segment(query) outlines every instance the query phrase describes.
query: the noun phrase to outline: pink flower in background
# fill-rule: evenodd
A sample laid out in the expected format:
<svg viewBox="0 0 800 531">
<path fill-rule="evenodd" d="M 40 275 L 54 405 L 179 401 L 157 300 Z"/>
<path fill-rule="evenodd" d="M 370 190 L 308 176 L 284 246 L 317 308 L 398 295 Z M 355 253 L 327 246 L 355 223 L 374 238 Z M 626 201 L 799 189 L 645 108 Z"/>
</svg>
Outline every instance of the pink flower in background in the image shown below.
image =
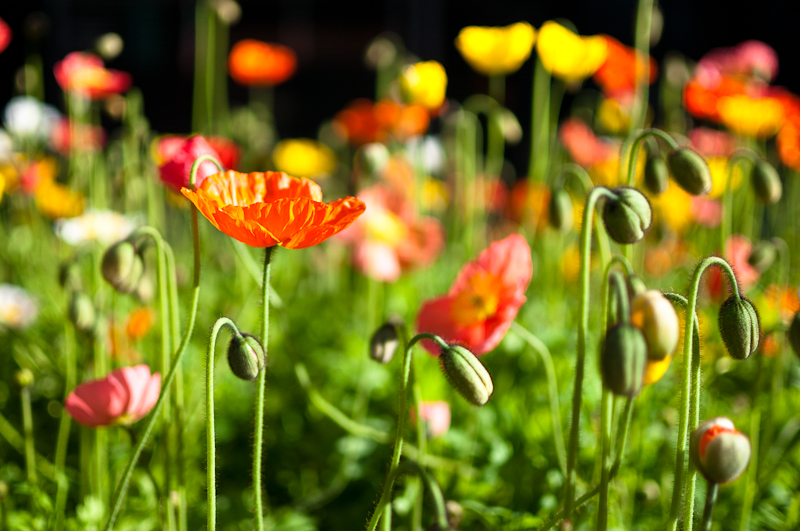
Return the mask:
<svg viewBox="0 0 800 531">
<path fill-rule="evenodd" d="M 191 169 L 196 159 L 203 155 L 210 155 L 222 162 L 218 153 L 203 136 L 198 135 L 187 138 L 176 136 L 170 136 L 164 137 L 157 142 L 154 151 L 154 157 L 159 167 L 160 180 L 178 192 L 184 187 L 190 187 L 190 181 Z M 200 185 L 206 177 L 220 172 L 215 164 L 209 161 L 205 161 L 200 164 L 196 177 L 196 188 Z"/>
<path fill-rule="evenodd" d="M 692 147 L 700 154 L 706 157 L 728 157 L 732 155 L 736 147 L 736 142 L 734 138 L 726 132 L 704 127 L 698 127 L 691 130 L 688 136 Z"/>
<path fill-rule="evenodd" d="M 712 50 L 700 59 L 697 65 L 697 76 L 702 80 L 713 81 L 721 75 L 727 75 L 748 77 L 755 76 L 759 77 L 765 81 L 770 82 L 775 78 L 778 70 L 778 59 L 777 54 L 773 48 L 763 42 L 755 40 L 749 40 L 733 47 L 717 48 Z"/>
<path fill-rule="evenodd" d="M 132 367 L 124 367 L 111 372 L 105 378 L 86 382 L 75 388 L 68 396 L 65 402 L 65 410 L 80 424 L 92 427 L 115 425 L 129 425 L 143 418 L 155 405 L 159 397 L 161 386 L 161 378 L 159 373 L 151 374 L 148 366 L 143 364 Z"/>
<path fill-rule="evenodd" d="M 419 407 L 421 415 L 426 425 L 426 430 L 428 438 L 435 438 L 443 435 L 448 431 L 451 420 L 451 412 L 449 404 L 445 401 L 430 401 L 422 402 Z M 412 406 L 410 411 L 410 415 L 412 422 L 416 423 L 416 408 Z"/>
<path fill-rule="evenodd" d="M 450 289 L 446 295 L 426 301 L 419 312 L 416 325 L 417 331 L 436 334 L 449 343 L 457 343 L 467 348 L 477 355 L 485 354 L 495 348 L 503 338 L 517 314 L 520 307 L 526 300 L 525 293 L 532 277 L 531 250 L 525 239 L 517 233 L 493 243 L 479 255 L 477 259 L 464 265 Z M 439 347 L 429 341 L 423 341 L 423 346 L 434 355 L 439 355 Z"/>
<path fill-rule="evenodd" d="M 102 149 L 105 142 L 105 133 L 102 127 L 85 124 L 81 124 L 74 122 L 71 125 L 69 120 L 65 118 L 59 118 L 55 123 L 50 133 L 49 144 L 57 152 L 65 156 L 69 155 L 72 148 L 84 152 L 96 152 Z"/>
<path fill-rule="evenodd" d="M 130 86 L 132 82 L 130 74 L 115 70 L 106 69 L 101 58 L 93 54 L 81 52 L 72 52 L 61 61 L 57 62 L 54 67 L 54 74 L 59 85 L 64 91 L 77 93 L 92 99 L 104 99 L 114 94 L 125 92 Z"/>
<path fill-rule="evenodd" d="M 582 166 L 587 167 L 597 162 L 605 160 L 612 154 L 615 149 L 614 145 L 598 138 L 591 129 L 581 120 L 577 118 L 570 118 L 561 125 L 559 134 L 559 138 L 574 162 Z"/>
<path fill-rule="evenodd" d="M 739 234 L 734 234 L 726 241 L 724 255 L 731 266 L 742 291 L 745 292 L 760 278 L 760 272 L 748 263 L 753 247 L 749 239 Z"/>
<path fill-rule="evenodd" d="M 696 221 L 702 225 L 711 228 L 718 227 L 722 218 L 722 205 L 720 201 L 699 196 L 691 196 L 691 212 Z"/>
</svg>

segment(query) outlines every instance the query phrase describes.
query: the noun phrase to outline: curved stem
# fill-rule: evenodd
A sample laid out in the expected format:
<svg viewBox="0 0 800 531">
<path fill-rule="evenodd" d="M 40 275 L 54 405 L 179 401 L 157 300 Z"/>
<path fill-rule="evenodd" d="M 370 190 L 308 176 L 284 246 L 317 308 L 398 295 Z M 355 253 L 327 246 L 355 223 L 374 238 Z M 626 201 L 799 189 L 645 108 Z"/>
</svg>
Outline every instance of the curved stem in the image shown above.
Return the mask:
<svg viewBox="0 0 800 531">
<path fill-rule="evenodd" d="M 588 194 L 594 186 L 588 173 L 583 167 L 573 163 L 565 163 L 562 167 L 563 169 L 556 182 L 556 187 L 563 187 L 566 183 L 567 179 L 570 175 L 574 177 L 581 186 L 584 194 Z"/>
<path fill-rule="evenodd" d="M 634 186 L 635 182 L 635 170 L 638 158 L 638 152 L 642 143 L 647 137 L 652 136 L 662 139 L 669 145 L 671 149 L 676 149 L 679 147 L 676 141 L 666 133 L 658 129 L 644 129 L 637 133 L 631 144 L 631 150 L 628 156 L 628 172 L 626 182 L 627 186 Z M 625 146 L 623 143 L 623 150 Z M 623 151 L 623 156 L 625 155 Z"/>
<path fill-rule="evenodd" d="M 560 409 L 556 376 L 551 354 L 548 348 L 543 342 L 524 327 L 515 321 L 512 324 L 512 330 L 522 339 L 541 357 L 545 370 L 548 386 L 548 391 L 553 427 L 553 431 L 558 461 L 562 473 L 566 472 L 566 453 L 564 445 L 564 440 L 560 416 Z"/>
<path fill-rule="evenodd" d="M 220 172 L 224 172 L 225 170 L 221 163 L 217 160 L 214 156 L 205 154 L 207 155 L 202 155 L 195 160 L 192 166 L 190 173 L 190 187 L 193 191 L 196 187 L 196 175 L 199 168 L 202 163 L 206 161 L 214 163 L 216 165 Z"/>
<path fill-rule="evenodd" d="M 712 518 L 713 508 L 716 502 L 720 484 L 709 482 L 707 492 L 701 527 L 701 531 L 711 531 L 712 523 Z"/>
<path fill-rule="evenodd" d="M 602 278 L 600 307 L 601 311 L 601 332 L 604 332 L 608 327 L 608 311 L 609 289 L 609 279 L 612 267 L 617 264 L 623 267 L 627 276 L 630 277 L 634 275 L 633 267 L 628 259 L 621 255 L 615 255 L 610 259 L 605 268 L 604 273 Z"/>
</svg>

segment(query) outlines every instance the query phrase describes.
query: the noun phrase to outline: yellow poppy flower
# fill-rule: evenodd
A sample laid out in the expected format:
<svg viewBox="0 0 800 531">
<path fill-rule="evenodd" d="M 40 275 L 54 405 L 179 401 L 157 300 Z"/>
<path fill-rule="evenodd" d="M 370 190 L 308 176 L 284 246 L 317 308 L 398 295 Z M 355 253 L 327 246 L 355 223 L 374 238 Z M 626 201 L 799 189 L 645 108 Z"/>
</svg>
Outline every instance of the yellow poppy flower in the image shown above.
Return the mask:
<svg viewBox="0 0 800 531">
<path fill-rule="evenodd" d="M 717 103 L 717 110 L 723 124 L 733 132 L 744 137 L 764 139 L 775 135 L 783 124 L 785 119 L 784 108 L 780 101 L 772 97 L 758 98 L 752 98 L 743 94 L 721 97 Z"/>
<path fill-rule="evenodd" d="M 440 108 L 444 102 L 448 78 L 444 68 L 438 61 L 426 61 L 406 66 L 401 73 L 399 80 L 401 90 L 407 102 L 421 105 L 431 110 Z"/>
<path fill-rule="evenodd" d="M 332 173 L 336 166 L 336 157 L 332 150 L 323 144 L 314 140 L 301 138 L 283 140 L 276 145 L 273 152 L 273 160 L 277 169 L 290 175 L 301 177 L 318 177 Z"/>
<path fill-rule="evenodd" d="M 35 193 L 35 202 L 38 209 L 41 213 L 51 219 L 70 218 L 78 216 L 84 212 L 84 197 L 79 193 L 73 191 L 69 188 L 53 181 L 45 181 L 38 186 Z"/>
<path fill-rule="evenodd" d="M 536 39 L 536 31 L 528 22 L 520 22 L 504 27 L 492 27 L 470 26 L 463 28 L 455 40 L 456 46 L 461 54 L 475 71 L 489 76 L 510 74 L 518 70 L 529 57 Z"/>
<path fill-rule="evenodd" d="M 656 196 L 648 195 L 654 214 L 655 220 L 663 222 L 670 226 L 676 233 L 681 234 L 694 222 L 692 211 L 692 196 L 672 181 L 670 181 L 666 190 L 661 194 Z"/>
<path fill-rule="evenodd" d="M 728 166 L 729 160 L 727 157 L 709 157 L 707 161 L 710 171 L 712 179 L 712 189 L 708 195 L 717 199 L 723 195 L 727 183 L 729 170 Z M 733 172 L 731 183 L 731 189 L 735 190 L 739 188 L 741 184 L 743 174 L 741 165 L 737 164 Z"/>
<path fill-rule="evenodd" d="M 567 82 L 581 81 L 595 73 L 605 61 L 607 56 L 607 42 L 602 36 L 582 37 L 553 21 L 548 21 L 540 28 L 537 46 L 538 53 L 544 67 L 554 76 Z"/>
<path fill-rule="evenodd" d="M 613 134 L 623 134 L 627 133 L 630 127 L 630 107 L 624 106 L 617 100 L 612 98 L 604 98 L 599 104 L 597 112 L 597 116 L 600 123 L 604 129 Z"/>
</svg>

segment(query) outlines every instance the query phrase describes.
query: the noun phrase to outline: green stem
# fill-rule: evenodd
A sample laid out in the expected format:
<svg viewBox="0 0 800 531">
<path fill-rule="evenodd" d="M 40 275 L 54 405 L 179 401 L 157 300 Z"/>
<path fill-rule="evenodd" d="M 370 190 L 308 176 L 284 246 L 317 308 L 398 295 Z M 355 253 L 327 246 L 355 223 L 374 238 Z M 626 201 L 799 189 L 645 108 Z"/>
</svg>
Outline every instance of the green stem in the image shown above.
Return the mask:
<svg viewBox="0 0 800 531">
<path fill-rule="evenodd" d="M 590 273 L 589 268 L 590 263 L 592 219 L 596 203 L 601 197 L 611 198 L 615 195 L 605 187 L 596 187 L 588 194 L 583 213 L 583 224 L 581 229 L 580 252 L 581 259 L 580 268 L 580 294 L 576 370 L 572 406 L 572 413 L 570 433 L 567 451 L 567 478 L 565 490 L 565 510 L 567 514 L 571 514 L 576 478 L 575 468 L 577 459 L 582 393 L 587 337 L 589 322 Z"/>
<path fill-rule="evenodd" d="M 427 453 L 426 421 L 422 415 L 422 394 L 416 369 L 414 369 L 413 385 L 412 383 L 415 405 L 417 422 L 416 426 L 417 436 L 417 441 L 419 452 L 419 456 L 418 460 L 423 460 Z M 422 518 L 423 490 L 419 489 L 413 511 L 412 518 L 412 530 L 417 531 L 422 528 Z"/>
<path fill-rule="evenodd" d="M 701 527 L 701 531 L 711 531 L 712 525 L 712 517 L 713 509 L 717 499 L 719 488 L 719 484 L 710 482 L 708 484 L 706 499 Z"/>
<path fill-rule="evenodd" d="M 501 74 L 489 76 L 488 95 L 496 101 L 501 107 L 504 106 L 506 89 L 505 82 L 505 76 Z"/>
<path fill-rule="evenodd" d="M 27 479 L 30 484 L 34 485 L 37 479 L 36 468 L 33 432 L 33 423 L 31 407 L 30 390 L 30 386 L 24 385 L 21 390 L 22 413 L 23 419 L 23 430 L 25 441 L 25 455 Z"/>
<path fill-rule="evenodd" d="M 19 453 L 25 455 L 26 451 L 26 440 L 13 426 L 5 417 L 0 414 L 0 436 L 4 439 Z M 35 459 L 37 464 L 38 470 L 48 479 L 52 481 L 58 481 L 58 475 L 55 466 L 40 455 L 35 455 Z"/>
<path fill-rule="evenodd" d="M 637 14 L 635 34 L 635 46 L 637 50 L 641 55 L 643 63 L 643 71 L 641 76 L 637 76 L 636 83 L 636 92 L 637 96 L 634 103 L 634 108 L 632 116 L 634 127 L 641 128 L 645 125 L 648 107 L 649 93 L 649 71 L 650 67 L 649 62 L 650 57 L 649 52 L 651 34 L 652 16 L 654 0 L 639 0 Z"/>
<path fill-rule="evenodd" d="M 214 129 L 214 93 L 215 71 L 214 67 L 216 51 L 216 11 L 209 5 L 207 9 L 208 16 L 207 21 L 205 65 L 205 78 L 204 82 L 205 92 L 206 114 L 206 133 L 211 133 Z"/>
<path fill-rule="evenodd" d="M 541 182 L 545 180 L 549 157 L 550 107 L 551 76 L 537 55 L 534 68 L 534 75 L 532 97 L 531 134 L 531 148 L 528 172 L 529 179 L 533 182 Z"/>
<path fill-rule="evenodd" d="M 563 473 L 567 470 L 566 461 L 566 454 L 560 416 L 560 409 L 556 376 L 551 354 L 547 346 L 538 338 L 517 322 L 512 322 L 512 330 L 532 348 L 541 358 L 544 366 L 547 379 L 548 391 L 553 427 L 553 432 L 559 466 Z"/>
<path fill-rule="evenodd" d="M 744 497 L 742 501 L 742 512 L 740 522 L 740 531 L 747 531 L 750 527 L 750 523 L 752 512 L 752 508 L 757 488 L 757 479 L 759 456 L 759 446 L 760 424 L 761 412 L 757 407 L 752 411 L 750 420 L 751 446 L 751 453 L 752 457 L 747 472 L 745 491 Z"/>
<path fill-rule="evenodd" d="M 631 145 L 631 149 L 627 159 L 628 163 L 627 165 L 628 171 L 626 183 L 629 186 L 635 186 L 635 171 L 637 164 L 639 151 L 642 143 L 647 137 L 652 136 L 660 138 L 669 145 L 671 149 L 676 149 L 679 147 L 676 141 L 666 133 L 658 129 L 651 129 L 640 130 L 633 138 Z M 645 2 L 649 0 L 640 0 L 640 2 Z M 622 145 L 624 150 L 625 144 Z M 626 154 L 623 152 L 623 156 Z"/>
<path fill-rule="evenodd" d="M 66 456 L 68 447 L 71 424 L 71 417 L 66 411 L 62 409 L 55 459 L 55 467 L 58 480 L 55 509 L 55 530 L 59 531 L 63 528 L 65 507 L 69 484 L 64 475 Z M 76 378 L 75 345 L 74 329 L 68 323 L 65 327 L 65 344 L 64 348 L 65 358 L 65 399 L 75 386 Z"/>
<path fill-rule="evenodd" d="M 601 474 L 598 509 L 597 526 L 597 531 L 605 531 L 607 528 L 608 512 L 608 493 L 610 478 L 610 464 L 609 460 L 611 440 L 612 406 L 613 395 L 604 385 L 601 406 L 601 426 L 600 430 L 601 434 Z"/>
<path fill-rule="evenodd" d="M 609 298 L 611 269 L 616 263 L 623 267 L 627 276 L 630 277 L 635 274 L 632 265 L 628 259 L 621 255 L 616 255 L 610 259 L 605 268 L 604 273 L 602 278 L 600 307 L 601 313 L 601 325 L 600 329 L 603 334 L 608 329 Z"/>
<path fill-rule="evenodd" d="M 260 531 L 264 530 L 261 473 L 263 457 L 263 440 L 264 408 L 267 370 L 261 370 L 258 377 L 254 435 L 253 468 L 253 477 L 254 499 L 256 518 L 256 529 Z M 268 355 L 269 325 L 269 301 L 271 258 L 274 247 L 266 247 L 265 252 L 264 271 L 262 285 L 262 301 L 263 307 L 261 337 L 265 355 Z"/>
<path fill-rule="evenodd" d="M 727 165 L 727 178 L 723 195 L 722 218 L 720 225 L 720 253 L 724 255 L 725 247 L 725 243 L 732 233 L 732 183 L 734 172 L 736 165 L 743 161 L 747 160 L 753 163 L 755 154 L 747 150 L 741 150 L 731 156 Z"/>
</svg>

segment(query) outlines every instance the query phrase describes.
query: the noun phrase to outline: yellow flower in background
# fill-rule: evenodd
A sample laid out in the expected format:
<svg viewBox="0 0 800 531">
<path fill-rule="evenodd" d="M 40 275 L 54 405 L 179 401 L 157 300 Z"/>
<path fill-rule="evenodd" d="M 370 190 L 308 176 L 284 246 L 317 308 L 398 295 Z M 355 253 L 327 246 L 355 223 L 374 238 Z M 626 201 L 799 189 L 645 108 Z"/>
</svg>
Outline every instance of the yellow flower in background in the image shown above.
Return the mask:
<svg viewBox="0 0 800 531">
<path fill-rule="evenodd" d="M 431 110 L 440 108 L 444 102 L 448 78 L 444 68 L 438 61 L 425 61 L 406 66 L 401 73 L 399 80 L 401 90 L 405 99 L 408 103 L 421 105 Z"/>
<path fill-rule="evenodd" d="M 300 177 L 318 177 L 332 173 L 336 166 L 336 158 L 334 152 L 322 143 L 309 139 L 303 138 L 299 139 L 289 139 L 279 142 L 275 147 L 272 155 L 274 163 L 277 169 L 290 175 Z"/>
<path fill-rule="evenodd" d="M 694 222 L 694 218 L 692 214 L 692 196 L 671 180 L 670 181 L 667 188 L 662 194 L 656 196 L 648 195 L 654 214 L 654 219 L 656 222 L 660 221 L 670 226 L 676 233 L 681 234 Z"/>
<path fill-rule="evenodd" d="M 602 66 L 607 56 L 607 42 L 602 36 L 583 37 L 578 35 L 561 25 L 553 21 L 547 21 L 539 31 L 537 50 L 543 65 L 552 75 L 566 82 L 580 81 L 592 75 Z"/>
<path fill-rule="evenodd" d="M 475 71 L 489 76 L 510 74 L 518 70 L 529 57 L 536 39 L 536 31 L 528 22 L 520 22 L 504 27 L 493 27 L 469 26 L 462 29 L 455 40 L 455 44 L 461 54 Z"/>
<path fill-rule="evenodd" d="M 428 177 L 424 179 L 420 201 L 425 210 L 436 212 L 445 212 L 449 201 L 447 190 L 442 182 L 432 178 Z"/>
<path fill-rule="evenodd" d="M 619 152 L 615 149 L 609 157 L 594 163 L 588 168 L 588 172 L 594 184 L 612 188 L 619 185 L 626 184 L 623 179 L 627 179 L 627 174 L 620 180 L 620 163 Z M 635 172 L 635 180 L 637 183 L 642 181 L 644 173 L 645 157 L 640 154 L 637 160 L 637 166 Z"/>
<path fill-rule="evenodd" d="M 78 216 L 83 213 L 85 204 L 83 195 L 73 191 L 68 187 L 52 181 L 47 181 L 40 184 L 35 193 L 35 202 L 38 209 L 42 214 L 51 219 L 70 218 Z"/>
<path fill-rule="evenodd" d="M 785 119 L 784 107 L 779 100 L 770 97 L 760 98 L 752 98 L 743 94 L 721 97 L 717 103 L 717 110 L 723 124 L 733 132 L 744 137 L 764 139 L 775 135 L 783 124 Z"/>
<path fill-rule="evenodd" d="M 616 100 L 612 98 L 604 98 L 598 106 L 597 117 L 599 122 L 605 130 L 613 134 L 622 134 L 627 133 L 630 127 L 630 108 L 622 105 Z"/>
<path fill-rule="evenodd" d="M 719 156 L 717 157 L 710 157 L 706 159 L 709 167 L 712 179 L 712 188 L 708 196 L 718 198 L 723 196 L 728 178 L 728 165 L 729 159 L 726 157 Z M 743 174 L 741 165 L 737 164 L 734 169 L 731 182 L 731 189 L 735 190 L 739 188 L 742 182 Z"/>
<path fill-rule="evenodd" d="M 2 200 L 3 195 L 5 187 L 5 179 L 3 175 L 2 171 L 0 171 L 0 200 Z"/>
</svg>

